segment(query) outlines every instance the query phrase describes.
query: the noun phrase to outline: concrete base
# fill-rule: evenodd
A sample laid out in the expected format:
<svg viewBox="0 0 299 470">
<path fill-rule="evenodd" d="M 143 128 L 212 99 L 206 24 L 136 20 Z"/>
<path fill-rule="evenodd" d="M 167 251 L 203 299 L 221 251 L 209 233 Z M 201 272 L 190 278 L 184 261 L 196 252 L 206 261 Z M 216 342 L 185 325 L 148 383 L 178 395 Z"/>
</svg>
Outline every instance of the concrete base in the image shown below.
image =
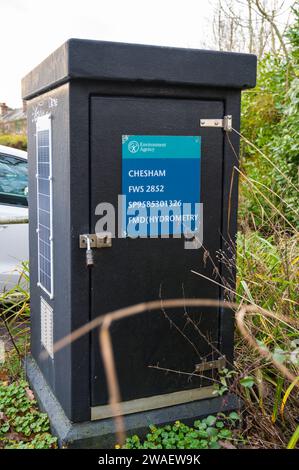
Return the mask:
<svg viewBox="0 0 299 470">
<path fill-rule="evenodd" d="M 25 361 L 26 375 L 42 410 L 48 414 L 50 421 L 53 434 L 57 436 L 60 447 L 79 448 L 86 448 L 105 449 L 114 448 L 116 441 L 114 423 L 113 417 L 101 420 L 78 423 L 73 423 L 69 420 L 47 384 L 39 368 L 34 360 L 29 356 Z M 219 412 L 228 412 L 240 408 L 240 401 L 234 394 L 228 394 L 224 396 L 201 400 L 160 409 L 126 415 L 124 419 L 127 435 L 137 434 L 141 437 L 145 435 L 148 431 L 148 425 L 153 424 L 160 426 L 179 420 L 187 424 L 191 424 L 196 419 Z"/>
</svg>

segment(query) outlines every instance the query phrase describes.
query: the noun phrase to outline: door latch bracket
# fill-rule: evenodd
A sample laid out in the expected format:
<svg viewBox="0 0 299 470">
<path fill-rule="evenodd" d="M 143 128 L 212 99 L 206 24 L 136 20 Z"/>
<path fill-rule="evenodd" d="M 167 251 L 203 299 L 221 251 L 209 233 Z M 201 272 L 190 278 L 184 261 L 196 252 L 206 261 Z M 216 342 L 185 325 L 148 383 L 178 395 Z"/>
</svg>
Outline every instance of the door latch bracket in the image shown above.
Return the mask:
<svg viewBox="0 0 299 470">
<path fill-rule="evenodd" d="M 232 115 L 227 115 L 222 119 L 200 119 L 200 127 L 214 127 L 223 128 L 223 130 L 227 132 L 231 132 L 232 130 Z"/>
</svg>

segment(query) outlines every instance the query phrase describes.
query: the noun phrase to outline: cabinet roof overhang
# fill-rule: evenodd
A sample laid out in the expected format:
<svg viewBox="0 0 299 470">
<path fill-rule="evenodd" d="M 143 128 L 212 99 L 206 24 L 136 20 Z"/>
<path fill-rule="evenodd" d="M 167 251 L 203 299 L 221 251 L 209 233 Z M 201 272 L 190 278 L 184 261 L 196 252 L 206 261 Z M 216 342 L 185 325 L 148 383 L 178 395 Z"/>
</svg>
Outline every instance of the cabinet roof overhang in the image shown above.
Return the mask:
<svg viewBox="0 0 299 470">
<path fill-rule="evenodd" d="M 139 81 L 151 83 L 172 84 L 191 86 L 214 87 L 237 89 L 245 89 L 254 87 L 256 83 L 256 55 L 248 54 L 206 50 L 156 46 L 76 39 L 71 39 L 66 42 L 22 79 L 22 95 L 23 99 L 29 99 L 66 82 L 77 79 L 87 79 L 103 81 L 120 81 L 134 82 Z"/>
</svg>

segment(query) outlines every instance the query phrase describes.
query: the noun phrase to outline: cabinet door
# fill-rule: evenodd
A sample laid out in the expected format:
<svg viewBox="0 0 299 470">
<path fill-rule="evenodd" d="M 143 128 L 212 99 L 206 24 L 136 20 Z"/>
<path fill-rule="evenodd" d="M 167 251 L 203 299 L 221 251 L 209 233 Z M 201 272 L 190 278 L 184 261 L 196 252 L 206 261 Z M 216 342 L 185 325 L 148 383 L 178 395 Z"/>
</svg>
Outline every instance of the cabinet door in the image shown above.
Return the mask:
<svg viewBox="0 0 299 470">
<path fill-rule="evenodd" d="M 111 248 L 94 250 L 94 266 L 91 270 L 91 318 L 124 307 L 150 300 L 173 298 L 219 298 L 219 286 L 194 274 L 190 270 L 198 271 L 208 278 L 214 278 L 218 265 L 215 254 L 220 247 L 223 149 L 223 134 L 221 129 L 206 129 L 200 143 L 201 159 L 191 163 L 193 170 L 187 170 L 188 161 L 177 167 L 170 196 L 190 194 L 194 198 L 203 203 L 203 246 L 198 249 L 185 249 L 185 238 L 168 237 L 114 238 Z M 197 363 L 218 358 L 217 353 L 211 347 L 211 343 L 217 347 L 219 330 L 219 308 L 179 308 L 147 312 L 113 323 L 111 330 L 117 372 L 123 401 L 131 400 L 201 387 L 214 384 L 210 380 L 187 375 L 193 372 Z M 95 213 L 96 206 L 103 201 L 113 204 L 117 215 L 118 195 L 128 188 L 127 176 L 128 168 L 125 160 L 123 143 L 127 136 L 136 136 L 137 145 L 146 136 L 152 136 L 152 142 L 161 143 L 166 135 L 171 143 L 174 155 L 178 155 L 174 145 L 186 142 L 179 137 L 200 137 L 201 131 L 198 123 L 201 118 L 221 118 L 224 113 L 222 102 L 197 100 L 98 96 L 91 98 L 90 213 L 92 231 L 99 217 Z M 91 406 L 107 404 L 108 396 L 105 375 L 98 342 L 98 332 L 92 335 L 91 364 Z M 149 159 L 136 169 L 149 170 L 156 169 L 154 159 Z M 168 173 L 173 171 L 172 165 L 179 165 L 172 157 L 167 163 Z M 144 174 L 144 185 L 153 181 Z M 164 195 L 158 194 L 157 198 L 160 202 Z M 156 167 L 161 170 L 160 160 Z M 136 181 L 140 187 L 140 178 Z M 144 201 L 146 197 L 139 198 Z"/>
</svg>

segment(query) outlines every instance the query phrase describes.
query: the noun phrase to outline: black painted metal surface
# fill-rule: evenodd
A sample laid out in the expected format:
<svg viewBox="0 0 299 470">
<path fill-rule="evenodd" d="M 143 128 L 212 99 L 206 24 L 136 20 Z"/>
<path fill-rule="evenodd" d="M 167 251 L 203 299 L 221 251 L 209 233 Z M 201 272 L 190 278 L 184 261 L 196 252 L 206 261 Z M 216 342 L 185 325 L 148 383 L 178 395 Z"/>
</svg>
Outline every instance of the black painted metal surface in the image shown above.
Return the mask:
<svg viewBox="0 0 299 470">
<path fill-rule="evenodd" d="M 191 273 L 192 268 L 212 278 L 215 267 L 219 269 L 216 253 L 221 243 L 220 227 L 221 219 L 223 142 L 221 129 L 207 129 L 202 140 L 201 181 L 201 200 L 204 205 L 204 248 L 197 250 L 184 249 L 184 238 L 135 239 L 125 238 L 113 240 L 111 249 L 95 251 L 95 268 L 91 273 L 91 313 L 93 319 L 101 313 L 145 301 L 182 297 L 192 298 L 199 297 L 217 299 L 219 294 L 218 286 Z M 158 365 L 162 368 L 192 373 L 196 364 L 219 356 L 212 351 L 209 342 L 218 343 L 219 323 L 218 309 L 193 309 L 150 312 L 119 322 L 112 326 L 114 351 L 123 400 L 129 400 L 187 389 L 210 384 L 207 380 L 174 373 L 166 373 L 149 367 Z M 121 147 L 121 134 L 138 135 L 200 135 L 199 119 L 203 117 L 223 116 L 223 102 L 148 98 L 122 98 L 92 97 L 91 105 L 91 226 L 95 226 L 97 219 L 95 208 L 100 201 L 107 201 L 117 208 L 117 198 L 121 191 L 122 170 Z M 107 403 L 108 397 L 103 381 L 104 371 L 100 361 L 98 337 L 95 333 L 92 351 L 92 384 L 92 405 Z M 207 251 L 214 263 L 204 259 Z M 205 337 L 206 341 L 196 330 L 196 326 Z"/>
<path fill-rule="evenodd" d="M 27 99 L 32 97 L 51 87 L 59 85 L 71 79 L 117 80 L 154 82 L 220 87 L 242 89 L 255 87 L 256 73 L 256 56 L 248 54 L 211 51 L 207 50 L 188 49 L 154 46 L 76 39 L 70 39 L 23 79 L 22 86 L 22 95 Z"/>
</svg>

